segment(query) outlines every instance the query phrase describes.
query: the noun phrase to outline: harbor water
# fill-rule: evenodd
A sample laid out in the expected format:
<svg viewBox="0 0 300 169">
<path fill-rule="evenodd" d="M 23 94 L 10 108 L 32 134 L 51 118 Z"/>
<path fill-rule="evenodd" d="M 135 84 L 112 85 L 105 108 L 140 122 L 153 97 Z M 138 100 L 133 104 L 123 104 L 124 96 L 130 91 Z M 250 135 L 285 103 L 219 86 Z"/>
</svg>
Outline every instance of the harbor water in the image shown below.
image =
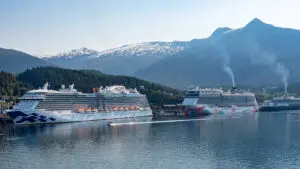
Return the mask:
<svg viewBox="0 0 300 169">
<path fill-rule="evenodd" d="M 10 126 L 0 127 L 0 168 L 79 168 L 103 168 L 107 169 L 120 168 L 126 169 L 143 168 L 228 168 L 300 168 L 300 111 L 291 111 L 289 112 L 256 112 L 234 113 L 221 113 L 190 120 L 186 118 L 168 117 L 156 119 L 151 117 L 110 121 L 113 125 L 109 126 L 107 121 L 99 121 L 44 125 L 20 126 L 16 127 Z"/>
</svg>

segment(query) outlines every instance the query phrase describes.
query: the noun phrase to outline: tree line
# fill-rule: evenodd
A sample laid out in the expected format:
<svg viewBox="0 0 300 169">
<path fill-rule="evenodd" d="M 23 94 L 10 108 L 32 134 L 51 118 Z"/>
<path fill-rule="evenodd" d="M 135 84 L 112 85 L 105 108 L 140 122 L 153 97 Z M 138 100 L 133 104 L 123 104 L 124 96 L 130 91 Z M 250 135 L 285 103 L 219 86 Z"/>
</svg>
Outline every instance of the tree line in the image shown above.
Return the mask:
<svg viewBox="0 0 300 169">
<path fill-rule="evenodd" d="M 29 69 L 24 72 L 16 76 L 9 73 L 1 72 L 0 75 L 0 96 L 21 97 L 25 92 L 34 88 L 39 88 L 43 86 L 47 82 L 49 83 L 51 89 L 59 89 L 63 83 L 66 86 L 74 84 L 76 89 L 82 92 L 92 92 L 93 88 L 97 88 L 101 86 L 119 85 L 123 85 L 127 88 L 135 88 L 141 93 L 146 95 L 151 106 L 160 106 L 163 104 L 176 104 L 180 103 L 183 99 L 183 92 L 175 89 L 158 84 L 139 79 L 134 77 L 114 75 L 108 75 L 98 71 L 92 70 L 77 70 L 65 69 L 54 67 L 41 67 L 37 68 Z"/>
</svg>

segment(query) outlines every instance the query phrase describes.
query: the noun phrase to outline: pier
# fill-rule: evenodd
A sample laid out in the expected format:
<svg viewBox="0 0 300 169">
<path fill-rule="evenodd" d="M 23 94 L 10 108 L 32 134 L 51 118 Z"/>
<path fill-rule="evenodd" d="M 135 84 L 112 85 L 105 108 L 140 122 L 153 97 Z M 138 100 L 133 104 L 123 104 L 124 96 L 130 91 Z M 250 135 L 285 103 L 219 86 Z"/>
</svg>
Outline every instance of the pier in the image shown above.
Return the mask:
<svg viewBox="0 0 300 169">
<path fill-rule="evenodd" d="M 6 114 L 0 114 L 0 124 L 4 125 L 9 123 L 13 123 L 13 120 Z"/>
</svg>

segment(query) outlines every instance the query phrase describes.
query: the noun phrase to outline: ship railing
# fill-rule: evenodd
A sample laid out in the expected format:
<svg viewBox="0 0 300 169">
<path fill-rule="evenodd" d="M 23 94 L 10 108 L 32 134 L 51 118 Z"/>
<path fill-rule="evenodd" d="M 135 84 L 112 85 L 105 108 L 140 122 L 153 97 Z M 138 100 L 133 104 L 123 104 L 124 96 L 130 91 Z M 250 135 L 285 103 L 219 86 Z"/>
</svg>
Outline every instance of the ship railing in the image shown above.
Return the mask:
<svg viewBox="0 0 300 169">
<path fill-rule="evenodd" d="M 88 108 L 84 108 L 74 109 L 74 112 L 79 113 L 94 112 L 100 112 L 115 111 L 122 111 L 126 110 L 124 111 L 135 110 L 142 110 L 144 109 L 138 106 L 121 106 L 119 107 L 112 107 L 105 109 Z M 146 110 L 147 110 L 147 108 L 143 108 Z"/>
<path fill-rule="evenodd" d="M 34 95 L 36 96 L 26 95 L 28 96 L 23 96 L 19 99 L 24 100 L 41 100 L 47 98 L 43 95 Z"/>
</svg>

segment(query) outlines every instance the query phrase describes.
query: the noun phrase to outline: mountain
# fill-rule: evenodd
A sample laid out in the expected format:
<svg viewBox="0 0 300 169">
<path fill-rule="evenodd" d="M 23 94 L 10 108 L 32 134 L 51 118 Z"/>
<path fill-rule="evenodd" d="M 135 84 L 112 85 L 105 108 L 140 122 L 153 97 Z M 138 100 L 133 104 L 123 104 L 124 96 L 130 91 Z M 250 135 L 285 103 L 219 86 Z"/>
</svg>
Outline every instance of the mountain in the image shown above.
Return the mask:
<svg viewBox="0 0 300 169">
<path fill-rule="evenodd" d="M 106 73 L 113 74 L 132 75 L 139 70 L 147 67 L 159 60 L 167 57 L 182 51 L 187 48 L 188 42 L 178 42 L 151 42 L 139 43 L 131 45 L 127 45 L 112 49 L 99 52 L 89 49 L 83 48 L 76 50 L 72 50 L 68 52 L 58 54 L 50 57 L 44 58 L 46 61 L 63 67 L 77 69 L 92 69 L 99 70 Z"/>
<path fill-rule="evenodd" d="M 100 54 L 100 53 L 94 50 L 86 48 L 87 47 L 82 47 L 84 48 L 81 48 L 77 50 L 72 50 L 67 52 L 63 52 L 58 54 L 54 56 L 50 56 L 44 58 L 47 60 L 48 59 L 61 59 L 59 58 L 69 59 L 78 58 L 88 56 L 93 56 L 98 57 L 96 56 Z"/>
<path fill-rule="evenodd" d="M 50 65 L 52 65 L 53 64 L 48 64 L 43 60 L 30 55 L 16 50 L 0 48 L 0 71 L 2 71 L 14 73 L 19 73 L 26 70 L 27 69 L 35 67 Z"/>
<path fill-rule="evenodd" d="M 300 62 L 300 49 L 297 44 L 300 44 L 300 31 L 294 29 L 282 28 L 267 24 L 256 18 L 243 27 L 238 29 L 222 28 L 218 28 L 210 37 L 203 39 L 198 39 L 194 45 L 170 57 L 164 58 L 154 63 L 147 67 L 136 72 L 135 76 L 148 80 L 178 88 L 184 88 L 189 85 L 212 86 L 231 86 L 233 78 L 237 86 L 248 85 L 254 86 L 269 85 L 282 85 L 285 83 L 300 81 L 300 69 L 298 65 Z M 230 69 L 234 77 L 231 78 Z"/>
</svg>

